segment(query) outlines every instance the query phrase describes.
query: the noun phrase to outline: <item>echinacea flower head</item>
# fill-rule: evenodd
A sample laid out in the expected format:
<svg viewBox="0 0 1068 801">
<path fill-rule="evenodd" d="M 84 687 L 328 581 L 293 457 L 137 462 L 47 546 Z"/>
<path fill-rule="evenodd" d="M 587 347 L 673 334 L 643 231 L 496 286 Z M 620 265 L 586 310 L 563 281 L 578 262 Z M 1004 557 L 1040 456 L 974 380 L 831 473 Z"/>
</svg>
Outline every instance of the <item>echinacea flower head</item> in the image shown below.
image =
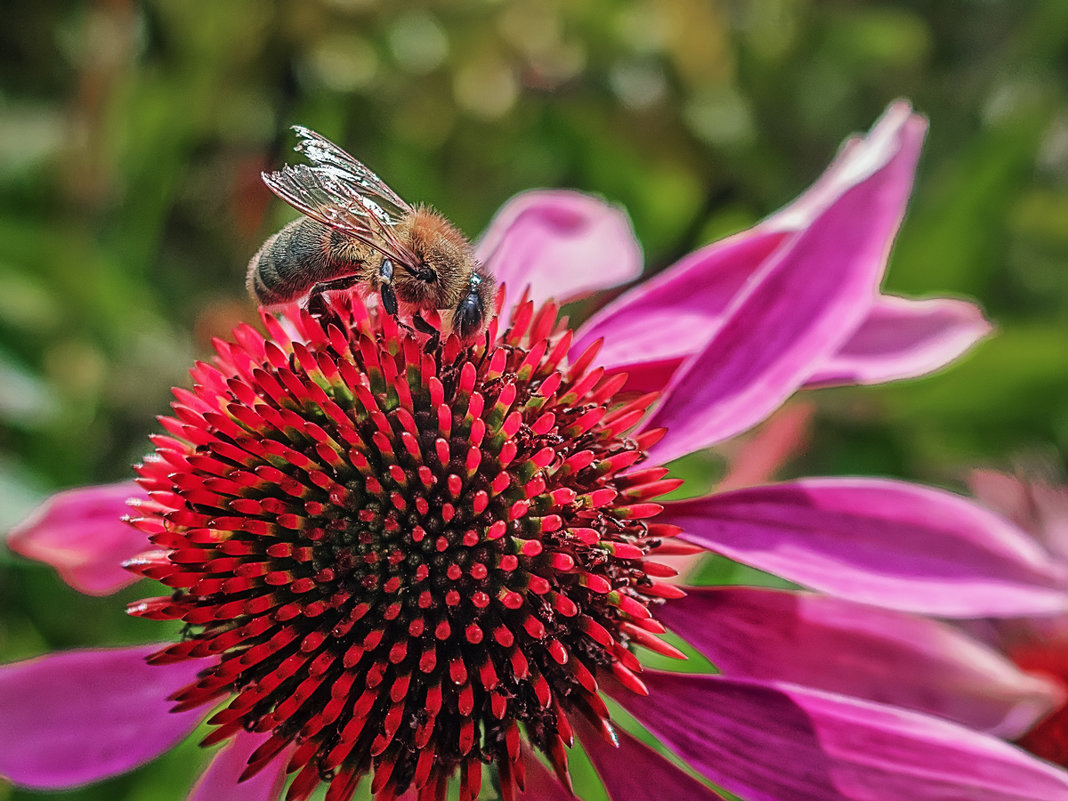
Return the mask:
<svg viewBox="0 0 1068 801">
<path fill-rule="evenodd" d="M 681 486 L 664 463 L 745 432 L 803 386 L 884 381 L 923 374 L 952 360 L 989 330 L 977 308 L 962 301 L 887 299 L 878 287 L 909 190 L 926 123 L 904 104 L 894 104 L 868 137 L 851 141 L 811 192 L 751 230 L 697 252 L 653 281 L 624 294 L 573 334 L 554 303 L 637 277 L 641 259 L 622 213 L 575 193 L 533 192 L 509 202 L 478 246 L 478 256 L 505 289 L 485 335 L 467 343 L 417 332 L 356 291 L 334 292 L 312 311 L 294 305 L 217 343 L 213 361 L 196 365 L 132 485 L 61 493 L 11 536 L 15 551 L 56 565 L 75 587 L 102 594 L 141 577 L 162 582 L 168 593 L 132 604 L 132 615 L 184 624 L 181 641 L 127 649 L 65 653 L 0 667 L 0 774 L 33 788 L 68 787 L 129 770 L 168 748 L 207 717 L 207 744 L 226 742 L 193 790 L 192 800 L 279 798 L 348 801 L 363 784 L 377 801 L 402 797 L 443 801 L 455 782 L 464 801 L 479 797 L 486 774 L 502 799 L 569 799 L 569 752 L 580 743 L 613 801 L 720 798 L 707 781 L 750 801 L 1037 800 L 1068 796 L 1068 777 L 997 738 L 1024 730 L 1058 701 L 1057 689 L 933 617 L 1045 613 L 1068 605 L 1058 574 L 1014 527 L 949 493 L 878 479 L 810 479 L 664 503 L 660 496 Z M 777 574 L 817 592 L 731 587 L 681 588 L 660 558 L 706 549 Z M 718 675 L 651 670 L 642 654 L 683 655 L 661 637 L 668 627 L 717 665 Z M 620 725 L 608 700 L 623 708 L 687 766 L 664 758 Z"/>
<path fill-rule="evenodd" d="M 649 607 L 682 591 L 655 578 L 674 572 L 648 558 L 670 548 L 678 528 L 649 521 L 662 510 L 652 499 L 679 485 L 662 467 L 643 467 L 647 449 L 662 431 L 630 435 L 652 398 L 619 399 L 625 376 L 591 367 L 597 347 L 565 363 L 572 336 L 558 326 L 556 307 L 520 303 L 507 330 L 466 349 L 453 337 L 433 353 L 422 349 L 429 337 L 403 331 L 392 318 L 349 295 L 320 318 L 295 310 L 282 323 L 266 315 L 267 340 L 250 327 L 239 329 L 236 343 L 221 345 L 214 365 L 197 365 L 193 392 L 181 392 L 153 456 L 137 468 L 150 499 L 133 522 L 162 550 L 134 559 L 131 568 L 175 591 L 131 606 L 133 615 L 185 622 L 188 635 L 149 658 L 153 664 L 196 658 L 212 660 L 193 683 L 173 695 L 179 711 L 227 698 L 226 706 L 211 717 L 213 743 L 245 730 L 272 734 L 250 757 L 246 777 L 289 749 L 287 771 L 298 771 L 287 797 L 304 800 L 324 780 L 328 799 L 349 799 L 362 776 L 373 773 L 371 791 L 386 799 L 415 787 L 425 798 L 442 799 L 448 778 L 460 772 L 464 799 L 478 797 L 484 762 L 495 766 L 504 797 L 512 798 L 522 774 L 522 734 L 565 777 L 574 716 L 611 732 L 595 675 L 607 673 L 635 692 L 645 692 L 632 641 L 670 654 Z"/>
</svg>

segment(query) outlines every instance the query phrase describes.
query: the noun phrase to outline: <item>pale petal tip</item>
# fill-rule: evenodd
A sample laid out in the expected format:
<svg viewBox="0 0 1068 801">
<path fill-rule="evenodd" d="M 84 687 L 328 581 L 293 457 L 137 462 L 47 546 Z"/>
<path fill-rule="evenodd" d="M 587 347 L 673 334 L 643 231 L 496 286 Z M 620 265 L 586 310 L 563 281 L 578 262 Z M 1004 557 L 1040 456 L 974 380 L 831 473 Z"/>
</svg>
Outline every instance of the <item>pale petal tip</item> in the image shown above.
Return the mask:
<svg viewBox="0 0 1068 801">
<path fill-rule="evenodd" d="M 593 291 L 629 282 L 642 274 L 643 254 L 626 211 L 600 197 L 572 190 L 536 189 L 523 192 L 505 202 L 475 246 L 476 256 L 501 282 L 510 282 L 516 290 L 530 286 L 531 297 L 539 304 L 550 298 L 565 302 Z"/>
</svg>

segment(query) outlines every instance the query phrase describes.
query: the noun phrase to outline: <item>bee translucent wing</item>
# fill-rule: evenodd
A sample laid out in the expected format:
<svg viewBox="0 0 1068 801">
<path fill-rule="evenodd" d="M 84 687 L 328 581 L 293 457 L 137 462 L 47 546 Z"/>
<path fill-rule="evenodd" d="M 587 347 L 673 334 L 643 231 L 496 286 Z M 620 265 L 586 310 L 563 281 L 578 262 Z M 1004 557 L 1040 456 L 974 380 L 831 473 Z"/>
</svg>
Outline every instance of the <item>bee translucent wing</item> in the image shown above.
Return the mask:
<svg viewBox="0 0 1068 801">
<path fill-rule="evenodd" d="M 295 149 L 305 154 L 315 168 L 327 171 L 340 182 L 351 187 L 352 191 L 364 197 L 377 201 L 379 206 L 392 216 L 403 216 L 411 211 L 411 207 L 373 172 L 342 149 L 319 134 L 302 126 L 292 126 L 300 140 Z"/>
<path fill-rule="evenodd" d="M 305 165 L 285 166 L 281 171 L 261 174 L 264 182 L 275 194 L 306 215 L 381 252 L 401 265 L 417 264 L 418 260 L 393 232 L 394 220 L 374 201 L 354 194 L 327 173 Z"/>
<path fill-rule="evenodd" d="M 261 174 L 265 184 L 278 196 L 308 216 L 383 253 L 401 267 L 417 267 L 420 261 L 395 234 L 393 227 L 411 208 L 368 169 L 334 145 L 308 129 L 297 128 L 303 140 L 298 149 L 307 152 L 314 165 L 288 165 L 279 171 Z"/>
</svg>

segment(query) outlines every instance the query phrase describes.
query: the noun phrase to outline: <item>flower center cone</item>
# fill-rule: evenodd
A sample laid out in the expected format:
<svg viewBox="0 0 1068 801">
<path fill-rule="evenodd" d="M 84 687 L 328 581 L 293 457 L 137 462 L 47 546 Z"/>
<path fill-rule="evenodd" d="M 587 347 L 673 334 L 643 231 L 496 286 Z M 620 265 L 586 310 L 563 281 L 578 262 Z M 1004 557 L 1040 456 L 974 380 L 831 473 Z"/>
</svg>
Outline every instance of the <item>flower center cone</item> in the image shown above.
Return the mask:
<svg viewBox="0 0 1068 801">
<path fill-rule="evenodd" d="M 324 782 L 328 801 L 347 801 L 366 776 L 377 799 L 391 799 L 413 788 L 426 801 L 444 800 L 450 778 L 459 774 L 461 799 L 476 799 L 487 763 L 505 800 L 523 786 L 523 743 L 543 752 L 565 785 L 574 714 L 612 736 L 598 680 L 608 674 L 633 691 L 645 693 L 633 644 L 674 655 L 650 609 L 682 591 L 656 580 L 674 572 L 648 556 L 672 552 L 676 528 L 653 521 L 662 508 L 650 500 L 678 486 L 665 469 L 641 464 L 660 431 L 631 434 L 655 397 L 621 394 L 627 376 L 593 368 L 596 346 L 569 363 L 571 332 L 558 326 L 556 307 L 519 303 L 508 330 L 498 335 L 496 322 L 471 346 L 449 336 L 438 346 L 352 296 L 333 297 L 322 316 L 291 310 L 281 320 L 264 315 L 267 337 L 248 326 L 237 329 L 233 343 L 218 343 L 215 363 L 196 365 L 193 390 L 177 390 L 173 413 L 138 472 L 151 499 L 132 520 L 160 549 L 132 561 L 129 568 L 171 587 L 172 594 L 131 605 L 133 615 L 185 623 L 183 640 L 154 654 L 152 662 L 205 659 L 198 681 L 173 695 L 177 710 L 213 704 L 211 744 L 244 730 L 271 734 L 249 759 L 244 779 L 280 758 L 294 774 L 287 799 L 306 799 Z"/>
</svg>

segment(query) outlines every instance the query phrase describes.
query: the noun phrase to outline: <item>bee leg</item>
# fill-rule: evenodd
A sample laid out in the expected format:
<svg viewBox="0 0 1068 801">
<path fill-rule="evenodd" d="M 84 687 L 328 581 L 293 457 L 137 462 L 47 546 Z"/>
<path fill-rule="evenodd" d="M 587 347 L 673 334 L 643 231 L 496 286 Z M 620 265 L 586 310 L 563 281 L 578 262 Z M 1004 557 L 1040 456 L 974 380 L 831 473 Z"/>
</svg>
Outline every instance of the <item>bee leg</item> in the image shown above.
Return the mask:
<svg viewBox="0 0 1068 801">
<path fill-rule="evenodd" d="M 380 295 L 383 308 L 391 317 L 397 317 L 398 311 L 398 303 L 395 291 L 391 284 L 382 284 L 380 290 Z"/>
<path fill-rule="evenodd" d="M 410 333 L 414 333 L 412 327 L 400 320 L 398 316 L 398 300 L 392 283 L 393 277 L 393 265 L 390 259 L 384 258 L 379 269 L 379 292 L 383 309 L 395 320 L 398 327 Z"/>
<path fill-rule="evenodd" d="M 336 290 L 347 289 L 358 283 L 359 279 L 358 275 L 353 274 L 316 283 L 310 291 L 307 304 L 308 312 L 316 317 L 322 317 L 327 311 L 325 293 Z"/>
<path fill-rule="evenodd" d="M 412 320 L 413 325 L 416 330 L 430 336 L 424 348 L 425 352 L 433 352 L 439 348 L 441 331 L 436 328 L 425 320 L 417 313 Z"/>
<path fill-rule="evenodd" d="M 398 311 L 398 303 L 395 291 L 392 284 L 393 278 L 393 265 L 390 259 L 384 257 L 379 268 L 380 294 L 382 305 L 385 310 L 390 316 L 397 317 Z"/>
<path fill-rule="evenodd" d="M 440 331 L 435 327 L 424 319 L 421 315 L 416 314 L 412 320 L 414 326 L 417 331 L 425 334 L 432 335 L 436 333 L 440 334 Z"/>
<path fill-rule="evenodd" d="M 398 302 L 395 291 L 390 283 L 383 282 L 380 286 L 380 295 L 382 308 L 389 316 L 393 318 L 398 327 L 410 333 L 414 333 L 413 328 L 398 318 Z"/>
<path fill-rule="evenodd" d="M 491 351 L 491 342 L 489 329 L 486 329 L 484 337 L 484 347 L 478 363 L 476 366 L 480 371 Z M 514 352 L 514 349 L 507 345 L 499 346 L 510 353 Z"/>
</svg>

